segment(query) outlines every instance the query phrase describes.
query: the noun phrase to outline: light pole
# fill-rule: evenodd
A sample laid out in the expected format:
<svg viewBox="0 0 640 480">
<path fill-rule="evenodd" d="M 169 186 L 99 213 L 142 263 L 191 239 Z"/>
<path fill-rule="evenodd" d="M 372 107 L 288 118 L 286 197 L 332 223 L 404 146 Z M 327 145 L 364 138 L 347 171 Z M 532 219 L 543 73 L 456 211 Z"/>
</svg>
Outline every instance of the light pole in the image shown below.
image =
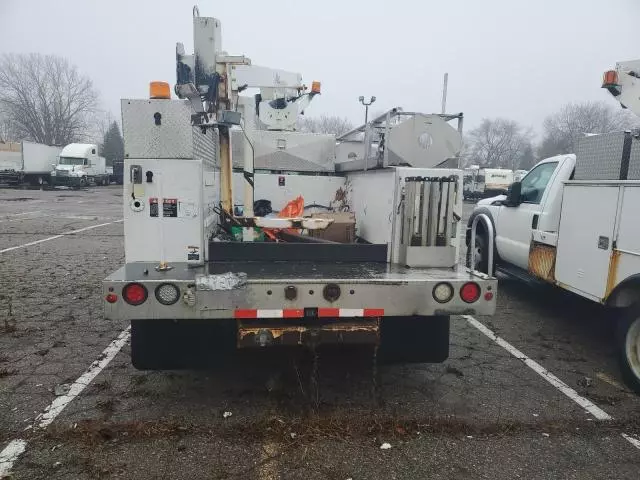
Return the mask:
<svg viewBox="0 0 640 480">
<path fill-rule="evenodd" d="M 371 96 L 369 101 L 365 103 L 365 97 L 360 95 L 359 99 L 360 103 L 364 105 L 365 107 L 365 126 L 367 125 L 368 119 L 368 109 L 370 105 L 376 101 L 376 97 L 375 96 Z"/>
</svg>

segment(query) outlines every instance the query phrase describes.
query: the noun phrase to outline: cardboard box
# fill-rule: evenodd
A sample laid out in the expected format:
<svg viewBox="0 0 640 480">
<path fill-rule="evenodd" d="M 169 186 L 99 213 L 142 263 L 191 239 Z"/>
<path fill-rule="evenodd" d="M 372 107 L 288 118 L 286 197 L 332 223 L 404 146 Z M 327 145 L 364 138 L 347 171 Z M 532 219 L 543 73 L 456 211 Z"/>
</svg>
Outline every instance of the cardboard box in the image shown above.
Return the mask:
<svg viewBox="0 0 640 480">
<path fill-rule="evenodd" d="M 329 212 L 325 213 L 315 213 L 310 216 L 313 218 L 327 218 L 335 220 L 326 230 L 309 230 L 309 235 L 315 238 L 319 238 L 341 243 L 351 243 L 355 242 L 356 227 L 355 214 L 350 212 Z"/>
</svg>

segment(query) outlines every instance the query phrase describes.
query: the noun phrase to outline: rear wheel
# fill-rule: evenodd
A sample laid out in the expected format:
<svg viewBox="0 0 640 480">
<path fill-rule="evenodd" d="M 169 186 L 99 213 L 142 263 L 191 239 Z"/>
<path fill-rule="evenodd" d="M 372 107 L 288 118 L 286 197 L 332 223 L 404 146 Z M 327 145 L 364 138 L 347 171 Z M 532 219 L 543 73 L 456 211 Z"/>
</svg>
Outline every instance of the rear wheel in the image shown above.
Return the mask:
<svg viewBox="0 0 640 480">
<path fill-rule="evenodd" d="M 636 307 L 630 309 L 628 313 L 622 316 L 618 322 L 617 335 L 617 342 L 618 356 L 622 375 L 625 382 L 631 389 L 640 395 L 640 308 Z"/>
<path fill-rule="evenodd" d="M 477 232 L 475 242 L 475 252 L 471 252 L 471 243 L 467 250 L 467 267 L 477 270 L 484 273 L 488 273 L 488 262 L 487 241 L 486 234 Z"/>
<path fill-rule="evenodd" d="M 450 316 L 410 316 L 408 317 L 383 317 L 381 325 L 381 336 L 378 357 L 381 363 L 441 363 L 449 357 L 449 342 Z"/>
<path fill-rule="evenodd" d="M 87 186 L 87 178 L 85 177 L 81 177 L 79 180 L 79 184 L 82 188 L 83 187 Z"/>
</svg>

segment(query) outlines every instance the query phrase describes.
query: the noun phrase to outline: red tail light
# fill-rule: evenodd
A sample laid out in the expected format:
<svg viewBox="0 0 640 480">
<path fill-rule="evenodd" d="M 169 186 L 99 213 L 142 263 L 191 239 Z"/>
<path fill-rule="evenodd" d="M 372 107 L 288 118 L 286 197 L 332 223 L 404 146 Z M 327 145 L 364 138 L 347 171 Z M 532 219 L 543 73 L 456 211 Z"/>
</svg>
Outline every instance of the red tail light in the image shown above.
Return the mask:
<svg viewBox="0 0 640 480">
<path fill-rule="evenodd" d="M 117 301 L 118 297 L 117 295 L 113 293 L 110 293 L 106 295 L 105 300 L 109 303 L 114 303 Z"/>
<path fill-rule="evenodd" d="M 139 305 L 145 302 L 148 296 L 147 288 L 143 285 L 138 283 L 129 283 L 123 288 L 122 295 L 124 299 L 128 304 L 133 305 Z"/>
<path fill-rule="evenodd" d="M 463 301 L 467 303 L 474 303 L 479 299 L 481 294 L 481 290 L 478 284 L 473 282 L 468 282 L 463 285 L 460 291 L 460 296 Z"/>
</svg>

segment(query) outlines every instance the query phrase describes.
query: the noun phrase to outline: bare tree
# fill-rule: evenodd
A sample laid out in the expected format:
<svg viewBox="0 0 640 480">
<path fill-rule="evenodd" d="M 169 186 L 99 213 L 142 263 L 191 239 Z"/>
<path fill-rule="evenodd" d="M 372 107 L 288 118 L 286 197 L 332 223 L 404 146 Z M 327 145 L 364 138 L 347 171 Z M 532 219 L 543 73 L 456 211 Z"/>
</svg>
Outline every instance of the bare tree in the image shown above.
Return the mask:
<svg viewBox="0 0 640 480">
<path fill-rule="evenodd" d="M 490 167 L 517 169 L 526 154 L 530 152 L 533 134 L 530 129 L 526 129 L 515 121 L 501 118 L 494 119 L 484 119 L 478 127 L 469 132 L 465 142 L 465 159 L 467 164 L 477 164 L 481 166 Z"/>
<path fill-rule="evenodd" d="M 16 135 L 12 124 L 0 111 L 0 143 L 4 143 L 11 142 L 19 140 Z"/>
<path fill-rule="evenodd" d="M 307 133 L 318 133 L 340 135 L 354 128 L 352 122 L 346 118 L 335 116 L 322 115 L 320 118 L 307 117 L 303 117 L 299 120 L 298 127 L 299 131 Z"/>
<path fill-rule="evenodd" d="M 538 157 L 544 158 L 558 154 L 575 152 L 577 141 L 587 133 L 602 134 L 637 127 L 637 120 L 626 111 L 614 108 L 602 102 L 585 102 L 577 104 L 570 103 L 563 106 L 555 113 L 547 117 L 543 123 L 544 133 L 543 139 L 538 149 Z"/>
<path fill-rule="evenodd" d="M 63 145 L 84 139 L 88 133 L 97 104 L 98 95 L 90 79 L 80 74 L 75 66 L 69 64 L 67 60 L 57 56 L 34 54 L 24 55 L 6 54 L 0 57 L 0 109 L 4 112 L 19 138 L 49 145 Z"/>
</svg>

